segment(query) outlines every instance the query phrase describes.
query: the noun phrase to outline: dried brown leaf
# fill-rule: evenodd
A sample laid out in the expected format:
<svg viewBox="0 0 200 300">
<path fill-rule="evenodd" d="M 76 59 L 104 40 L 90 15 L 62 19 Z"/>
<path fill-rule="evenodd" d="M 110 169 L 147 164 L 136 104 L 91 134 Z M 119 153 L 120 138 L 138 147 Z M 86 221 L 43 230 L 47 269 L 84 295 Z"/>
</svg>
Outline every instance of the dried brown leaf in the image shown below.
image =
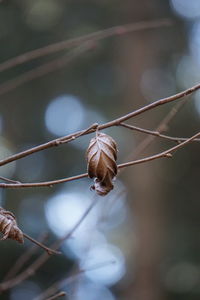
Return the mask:
<svg viewBox="0 0 200 300">
<path fill-rule="evenodd" d="M 3 238 L 0 240 L 4 240 L 8 238 L 18 241 L 19 243 L 23 243 L 23 234 L 21 230 L 19 228 L 17 224 L 15 216 L 9 211 L 7 211 L 1 207 L 0 208 L 0 232 L 4 233 L 3 234 Z"/>
<path fill-rule="evenodd" d="M 95 183 L 92 187 L 99 195 L 104 196 L 113 189 L 113 182 L 112 184 L 113 179 L 117 174 L 117 166 L 116 162 L 117 156 L 117 148 L 116 143 L 113 138 L 106 134 L 97 132 L 96 136 L 90 140 L 89 146 L 86 153 L 88 164 L 88 174 L 90 178 L 95 178 Z"/>
</svg>

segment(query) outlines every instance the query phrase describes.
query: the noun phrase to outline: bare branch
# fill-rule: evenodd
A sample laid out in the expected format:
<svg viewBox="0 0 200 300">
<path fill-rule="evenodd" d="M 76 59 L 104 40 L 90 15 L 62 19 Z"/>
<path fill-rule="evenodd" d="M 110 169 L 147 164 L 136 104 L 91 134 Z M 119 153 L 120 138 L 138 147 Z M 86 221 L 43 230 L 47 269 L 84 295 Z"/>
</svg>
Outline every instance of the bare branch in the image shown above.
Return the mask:
<svg viewBox="0 0 200 300">
<path fill-rule="evenodd" d="M 117 166 L 118 168 L 119 169 L 147 162 L 157 159 L 165 157 L 171 157 L 172 155 L 171 153 L 181 148 L 192 141 L 200 136 L 200 132 L 199 132 L 193 136 L 185 141 L 167 150 L 157 154 L 140 159 L 124 163 Z M 76 180 L 87 177 L 88 175 L 89 174 L 86 173 L 82 174 L 66 178 L 51 181 L 32 183 L 28 183 L 12 184 L 0 183 L 0 188 L 23 188 L 44 187 L 51 187 L 54 185 L 62 183 Z"/>
<path fill-rule="evenodd" d="M 35 272 L 51 257 L 47 253 L 43 253 L 40 257 L 35 260 L 26 270 L 22 272 L 14 278 L 10 280 L 1 283 L 0 286 L 0 292 L 7 290 L 18 284 L 35 274 Z M 70 238 L 76 230 L 81 224 L 90 212 L 97 202 L 98 197 L 94 197 L 94 199 L 92 202 L 83 214 L 82 216 L 72 229 L 65 235 L 57 241 L 51 245 L 51 248 L 55 250 L 59 249 L 59 248 L 63 242 Z"/>
<path fill-rule="evenodd" d="M 9 211 L 5 210 L 4 208 L 0 207 L 0 231 L 3 235 L 4 236 L 0 239 L 3 240 L 5 240 L 9 238 L 23 244 L 24 242 L 24 237 L 32 242 L 45 250 L 49 255 L 56 254 L 60 254 L 59 252 L 55 251 L 54 250 L 47 247 L 38 241 L 34 239 L 28 235 L 22 232 L 20 228 L 18 227 L 15 215 Z"/>
<path fill-rule="evenodd" d="M 184 141 L 188 140 L 188 138 L 178 137 L 174 137 L 162 134 L 158 131 L 153 131 L 142 128 L 135 126 L 124 123 L 121 123 L 120 126 L 136 131 L 144 133 L 161 138 L 171 141 L 173 141 L 179 143 L 182 141 Z M 195 142 L 200 142 L 200 140 L 199 138 L 192 140 Z"/>
<path fill-rule="evenodd" d="M 133 130 L 151 135 L 155 137 L 159 137 L 165 139 L 177 142 L 184 141 L 188 139 L 188 138 L 171 137 L 171 136 L 166 135 L 162 134 L 162 132 L 167 130 L 169 122 L 175 117 L 178 112 L 185 104 L 188 99 L 186 98 L 181 102 L 176 104 L 169 112 L 160 123 L 154 131 L 145 129 L 135 126 L 124 123 L 120 123 L 120 126 Z M 152 138 L 148 139 L 148 141 L 145 140 L 145 145 L 147 141 L 147 143 L 148 143 L 152 141 Z M 200 139 L 196 139 L 193 141 L 200 141 Z M 142 142 L 143 144 L 144 142 L 144 141 Z"/>
<path fill-rule="evenodd" d="M 66 178 L 55 180 L 42 182 L 32 183 L 28 183 L 12 184 L 0 183 L 0 188 L 25 188 L 30 187 L 28 188 L 41 187 L 53 187 L 55 185 L 71 181 L 77 180 L 79 179 L 88 177 L 88 175 L 89 174 L 86 173 L 82 174 Z"/>
<path fill-rule="evenodd" d="M 172 153 L 179 149 L 183 147 L 187 144 L 194 140 L 196 138 L 200 136 L 200 132 L 198 132 L 198 133 L 194 135 L 190 138 L 183 142 L 178 145 L 175 146 L 167 150 L 162 152 L 155 155 L 150 156 L 145 158 L 133 161 L 132 161 L 118 165 L 118 168 L 122 168 L 130 166 L 137 164 L 138 164 L 151 161 L 157 159 L 167 157 L 167 158 L 171 158 L 172 157 Z"/>
<path fill-rule="evenodd" d="M 9 271 L 8 271 L 4 277 L 4 281 L 6 281 L 11 278 L 15 276 L 27 262 L 36 252 L 38 249 L 38 248 L 36 244 L 33 244 L 32 247 L 29 247 L 26 252 L 21 255 L 16 261 Z M 43 234 L 38 238 L 39 242 L 43 243 L 46 239 L 47 238 L 47 234 Z"/>
<path fill-rule="evenodd" d="M 65 287 L 76 279 L 82 274 L 86 272 L 88 272 L 99 269 L 103 268 L 111 264 L 115 264 L 115 261 L 112 260 L 112 261 L 103 262 L 103 263 L 96 264 L 86 269 L 78 269 L 73 271 L 73 273 L 66 278 L 59 280 L 52 285 L 39 295 L 32 300 L 42 300 L 50 295 L 51 295 L 57 292 L 59 290 L 57 289 L 63 288 Z"/>
<path fill-rule="evenodd" d="M 138 115 L 150 110 L 154 108 L 177 100 L 185 97 L 186 96 L 191 94 L 197 90 L 200 89 L 200 84 L 198 84 L 186 90 L 169 97 L 164 98 L 151 103 L 145 106 L 125 115 L 104 124 L 98 126 L 98 130 L 102 130 L 111 127 L 115 126 L 119 126 L 122 122 L 126 121 Z M 91 127 L 60 138 L 56 139 L 40 145 L 24 151 L 6 158 L 7 159 L 0 160 L 0 166 L 2 166 L 32 154 L 49 148 L 57 146 L 60 144 L 67 143 L 74 140 L 75 139 L 80 136 L 92 133 L 96 130 L 96 124 L 93 124 Z M 1 184 L 0 187 L 4 187 Z"/>
<path fill-rule="evenodd" d="M 49 255 L 57 254 L 61 254 L 61 252 L 57 251 L 54 250 L 45 246 L 45 245 L 38 241 L 34 239 L 28 235 L 24 233 L 23 232 L 23 236 L 27 239 L 31 241 L 33 243 L 45 250 L 48 254 Z"/>
<path fill-rule="evenodd" d="M 20 181 L 11 180 L 11 179 L 1 176 L 0 175 L 0 180 L 6 181 L 12 183 L 20 183 Z"/>
<path fill-rule="evenodd" d="M 83 53 L 94 47 L 94 45 L 90 42 L 85 42 L 85 43 L 78 47 L 71 50 L 68 54 L 44 64 L 31 70 L 26 72 L 21 75 L 16 77 L 16 78 L 9 80 L 4 83 L 0 85 L 0 95 L 2 95 L 24 84 L 37 78 L 39 78 L 47 74 L 64 67 L 74 59 L 81 55 Z"/>
<path fill-rule="evenodd" d="M 185 104 L 188 99 L 187 97 L 180 102 L 176 103 L 163 119 L 161 121 L 157 127 L 156 127 L 155 131 L 161 133 L 167 130 L 169 126 L 169 124 L 173 119 L 179 111 Z M 155 136 L 149 135 L 135 148 L 134 153 L 128 156 L 127 160 L 131 160 L 136 159 L 139 154 L 141 154 L 155 138 Z"/>
<path fill-rule="evenodd" d="M 47 261 L 49 257 L 47 254 L 43 253 L 42 255 L 23 272 L 11 280 L 4 282 L 0 285 L 0 291 L 3 291 L 8 289 L 18 284 L 32 275 Z M 118 168 L 121 168 L 129 166 L 136 164 L 153 160 L 158 158 L 165 157 L 171 157 L 173 152 L 181 148 L 196 138 L 200 136 L 200 132 L 178 145 L 175 146 L 167 150 L 155 155 L 135 161 L 130 162 L 119 165 Z M 93 201 L 81 218 L 69 233 L 68 232 L 65 236 L 55 243 L 52 246 L 53 249 L 58 249 L 64 240 L 69 239 L 76 229 L 77 229 L 96 203 L 96 201 Z M 79 176 L 85 177 L 88 175 L 83 174 Z"/>
<path fill-rule="evenodd" d="M 46 299 L 47 300 L 53 300 L 57 299 L 66 295 L 67 294 L 63 291 L 62 291 L 58 293 L 53 296 Z"/>
<path fill-rule="evenodd" d="M 168 26 L 172 25 L 172 21 L 168 19 L 159 19 L 161 20 L 145 21 L 135 23 L 112 27 L 107 29 L 88 34 L 80 37 L 70 39 L 59 42 L 31 51 L 10 59 L 0 64 L 0 72 L 4 71 L 16 66 L 37 58 L 45 56 L 51 54 L 73 47 L 78 46 L 87 41 L 96 41 L 116 35 L 126 34 L 130 32 L 139 31 L 149 29 L 157 28 L 163 26 Z"/>
</svg>

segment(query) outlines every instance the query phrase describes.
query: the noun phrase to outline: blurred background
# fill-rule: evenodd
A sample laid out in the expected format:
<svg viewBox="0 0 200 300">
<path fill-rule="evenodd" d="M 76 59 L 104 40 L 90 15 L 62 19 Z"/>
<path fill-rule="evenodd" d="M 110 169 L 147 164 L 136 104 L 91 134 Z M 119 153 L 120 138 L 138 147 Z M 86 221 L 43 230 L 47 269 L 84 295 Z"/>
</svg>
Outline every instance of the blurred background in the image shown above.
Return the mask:
<svg viewBox="0 0 200 300">
<path fill-rule="evenodd" d="M 87 127 L 95 122 L 102 123 L 116 118 L 160 98 L 169 96 L 200 82 L 200 0 L 172 0 L 168 1 L 150 0 L 69 1 L 43 0 L 2 0 L 0 4 L 0 63 L 29 51 L 60 41 L 80 36 L 117 25 L 166 18 L 173 20 L 172 26 L 122 34 L 95 42 L 85 48 L 67 49 L 14 67 L 0 73 L 0 159 L 34 146 Z M 13 300 L 34 299 L 57 281 L 58 289 L 66 292 L 65 299 L 76 300 L 132 300 L 199 299 L 200 295 L 199 176 L 200 159 L 198 143 L 192 143 L 179 151 L 169 160 L 162 159 L 124 169 L 117 178 L 114 190 L 105 197 L 99 197 L 97 204 L 71 238 L 64 242 L 62 248 L 63 255 L 52 257 L 33 275 L 0 296 L 2 300 Z M 5 189 L 0 191 L 0 205 L 16 214 L 21 230 L 37 239 L 47 233 L 46 245 L 67 233 L 81 217 L 96 195 L 90 189 L 93 180 L 82 179 L 48 188 L 20 189 Z M 0 176 L 24 182 L 34 182 L 58 179 L 86 172 L 85 151 L 92 135 L 88 135 L 68 144 L 46 150 L 1 167 Z M 167 135 L 188 137 L 199 131 L 200 117 L 200 91 L 191 96 L 177 115 L 169 124 Z M 120 127 L 104 130 L 115 139 L 118 145 L 118 163 L 126 162 L 134 154 L 145 135 Z M 9 240 L 0 243 L 0 274 L 1 282 L 17 260 L 33 246 L 27 240 L 23 246 Z M 153 130 L 175 105 L 169 104 L 131 119 L 128 123 Z M 155 138 L 151 144 L 137 154 L 137 158 L 151 155 L 173 146 L 173 142 Z M 30 81 L 27 72 L 54 60 L 58 60 L 51 72 Z M 26 263 L 21 266 L 22 271 L 41 254 L 42 250 L 38 248 Z M 62 285 L 60 280 L 72 278 Z M 83 270 L 79 276 L 69 277 Z M 63 64 L 63 68 L 56 67 Z"/>
</svg>

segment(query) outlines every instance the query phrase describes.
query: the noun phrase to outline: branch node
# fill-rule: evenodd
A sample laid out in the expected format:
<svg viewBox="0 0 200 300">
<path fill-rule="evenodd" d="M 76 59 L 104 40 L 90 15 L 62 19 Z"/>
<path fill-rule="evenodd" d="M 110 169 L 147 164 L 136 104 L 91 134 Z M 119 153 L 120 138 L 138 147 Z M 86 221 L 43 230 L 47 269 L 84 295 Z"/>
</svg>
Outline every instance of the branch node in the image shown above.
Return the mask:
<svg viewBox="0 0 200 300">
<path fill-rule="evenodd" d="M 58 140 L 55 141 L 55 146 L 59 146 L 60 145 L 60 141 Z"/>
<path fill-rule="evenodd" d="M 166 124 L 164 124 L 159 128 L 161 132 L 167 132 L 169 130 L 169 126 Z M 160 135 L 160 132 L 159 133 Z"/>
<path fill-rule="evenodd" d="M 96 121 L 95 123 L 91 125 L 91 129 L 95 129 L 98 128 L 99 125 Z"/>
<path fill-rule="evenodd" d="M 165 153 L 165 157 L 170 158 L 172 158 L 173 155 L 171 153 L 167 153 L 166 155 Z"/>
</svg>

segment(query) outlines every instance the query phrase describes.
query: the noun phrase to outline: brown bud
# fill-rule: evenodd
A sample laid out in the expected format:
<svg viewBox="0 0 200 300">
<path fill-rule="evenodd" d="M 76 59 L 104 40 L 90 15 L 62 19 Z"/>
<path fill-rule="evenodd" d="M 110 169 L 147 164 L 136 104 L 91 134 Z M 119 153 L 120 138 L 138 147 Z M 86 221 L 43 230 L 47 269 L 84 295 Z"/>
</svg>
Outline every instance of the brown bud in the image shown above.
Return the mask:
<svg viewBox="0 0 200 300">
<path fill-rule="evenodd" d="M 17 224 L 15 216 L 11 212 L 7 211 L 1 207 L 0 208 L 0 232 L 4 233 L 3 234 L 3 238 L 0 240 L 4 240 L 8 238 L 18 241 L 19 243 L 23 243 L 23 234 L 21 230 L 19 228 Z"/>
<path fill-rule="evenodd" d="M 95 182 L 92 188 L 96 190 L 99 195 L 104 196 L 113 189 L 113 185 L 112 180 L 117 174 L 117 166 L 116 162 L 117 156 L 117 147 L 115 142 L 113 138 L 103 133 L 98 132 L 95 137 L 90 140 L 89 146 L 86 153 L 88 164 L 88 174 L 90 178 L 95 178 Z"/>
</svg>

